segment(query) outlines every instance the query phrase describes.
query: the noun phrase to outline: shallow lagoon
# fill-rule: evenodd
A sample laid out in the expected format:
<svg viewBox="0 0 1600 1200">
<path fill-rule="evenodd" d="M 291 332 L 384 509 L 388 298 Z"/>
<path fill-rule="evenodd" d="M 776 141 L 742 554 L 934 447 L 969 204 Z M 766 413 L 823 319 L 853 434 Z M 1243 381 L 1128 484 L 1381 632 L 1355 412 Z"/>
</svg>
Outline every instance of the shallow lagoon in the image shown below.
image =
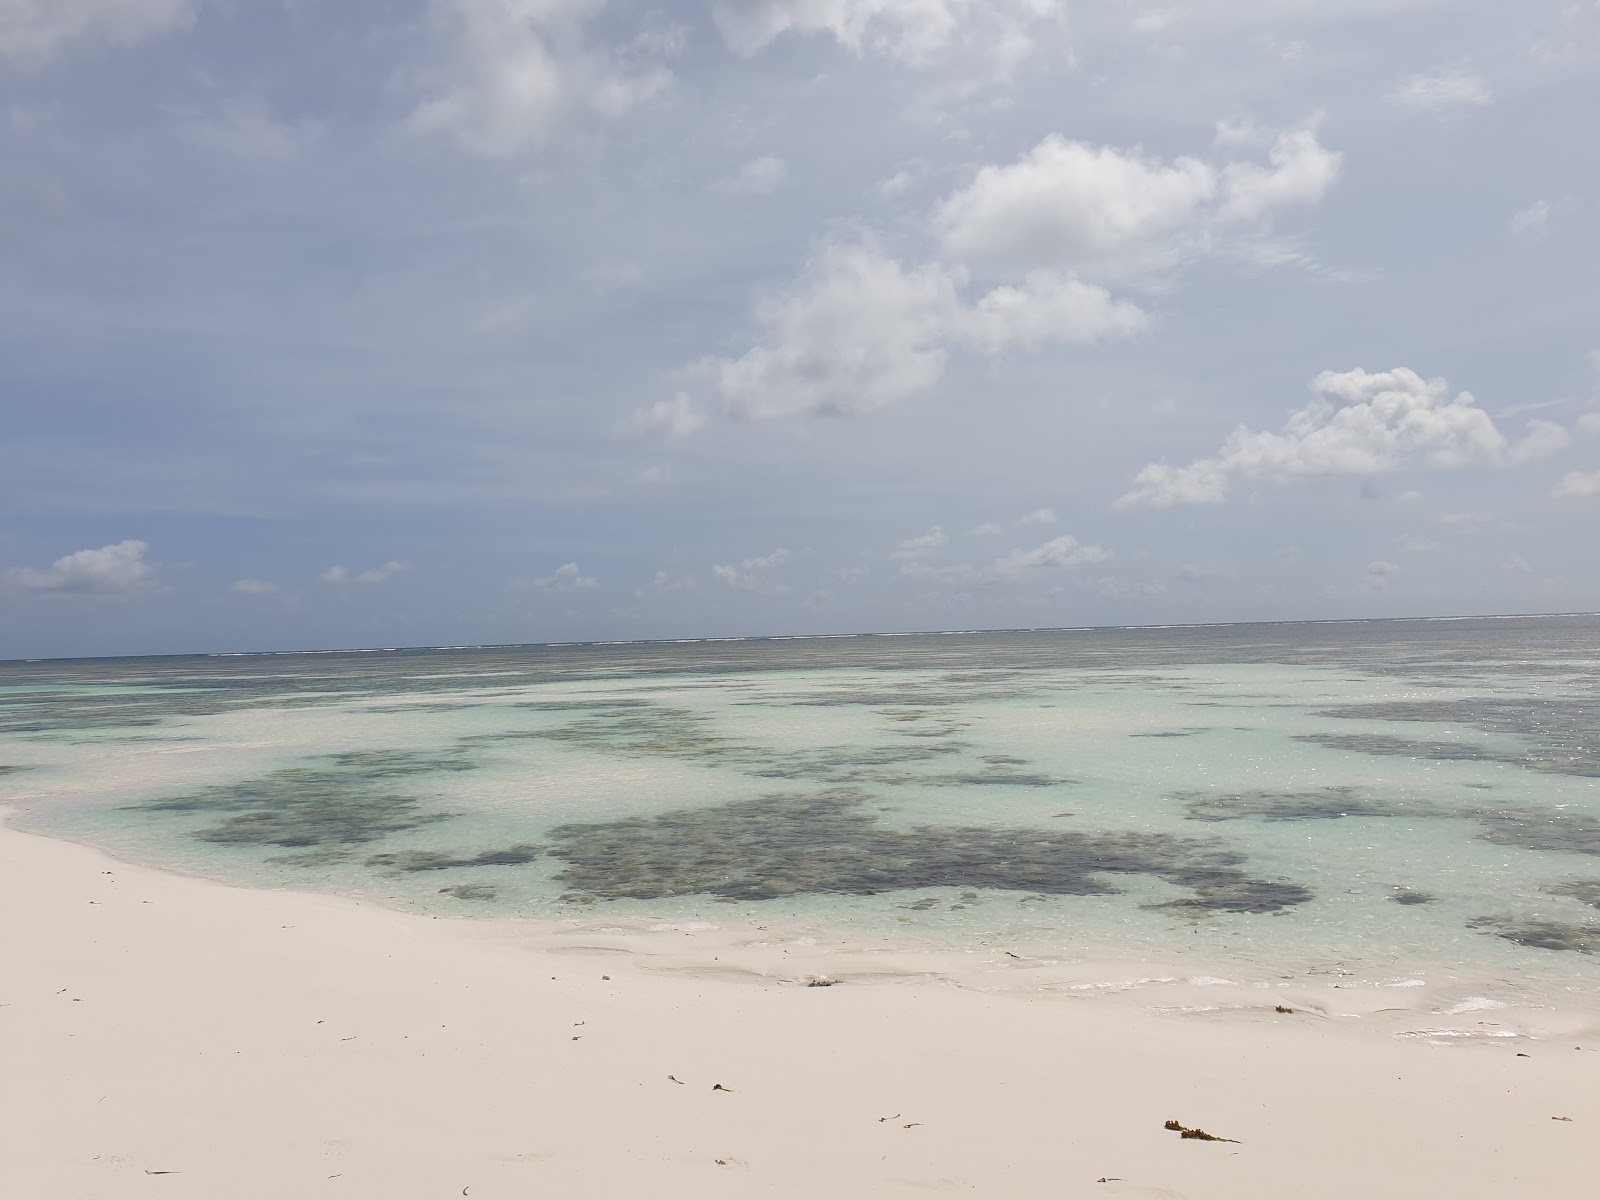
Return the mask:
<svg viewBox="0 0 1600 1200">
<path fill-rule="evenodd" d="M 1288 972 L 1344 972 L 1375 979 L 1428 970 L 1499 979 L 1534 992 L 1600 983 L 1600 617 L 1555 617 L 933 635 L 12 663 L 0 665 L 0 791 L 23 827 L 100 845 L 128 858 L 252 885 L 347 891 L 438 914 L 744 923 L 896 944 L 1036 945 L 1133 958 L 1177 954 Z"/>
</svg>

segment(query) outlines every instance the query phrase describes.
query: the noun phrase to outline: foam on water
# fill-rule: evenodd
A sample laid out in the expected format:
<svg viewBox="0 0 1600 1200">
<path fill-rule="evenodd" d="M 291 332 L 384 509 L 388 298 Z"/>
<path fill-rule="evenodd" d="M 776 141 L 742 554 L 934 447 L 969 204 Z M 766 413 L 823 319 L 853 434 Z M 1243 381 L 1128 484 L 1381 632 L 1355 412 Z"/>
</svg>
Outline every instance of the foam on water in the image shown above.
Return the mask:
<svg viewBox="0 0 1600 1200">
<path fill-rule="evenodd" d="M 682 927 L 747 924 L 920 947 L 1049 946 L 1088 956 L 1237 963 L 1257 971 L 1347 977 L 1394 989 L 1420 973 L 1502 983 L 1462 997 L 1459 1014 L 1600 983 L 1600 698 L 1595 671 L 1600 619 L 1573 617 L 1513 621 L 1410 622 L 854 637 L 57 662 L 0 665 L 0 792 L 27 828 L 97 844 L 132 859 L 257 886 L 333 889 L 436 913 L 645 921 Z"/>
</svg>

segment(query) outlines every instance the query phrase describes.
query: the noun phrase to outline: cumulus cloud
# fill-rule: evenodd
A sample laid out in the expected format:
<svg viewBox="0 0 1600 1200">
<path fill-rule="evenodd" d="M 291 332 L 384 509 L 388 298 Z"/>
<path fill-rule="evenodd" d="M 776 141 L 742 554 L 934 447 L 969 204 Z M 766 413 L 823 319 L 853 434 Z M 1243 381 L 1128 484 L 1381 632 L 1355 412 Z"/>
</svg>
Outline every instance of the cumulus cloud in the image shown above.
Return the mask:
<svg viewBox="0 0 1600 1200">
<path fill-rule="evenodd" d="M 897 544 L 889 557 L 899 560 L 914 560 L 924 558 L 936 552 L 945 546 L 948 540 L 941 526 L 935 525 L 925 534 L 903 540 Z"/>
<path fill-rule="evenodd" d="M 192 22 L 199 0 L 3 0 L 0 4 L 0 55 L 21 59 L 46 59 L 73 42 L 98 40 L 127 45 L 167 31 L 187 26 Z"/>
<path fill-rule="evenodd" d="M 624 423 L 624 430 L 635 434 L 674 437 L 687 436 L 703 426 L 707 419 L 705 414 L 696 409 L 687 395 L 679 392 L 670 400 L 659 401 L 630 415 Z"/>
<path fill-rule="evenodd" d="M 1057 523 L 1058 517 L 1054 510 L 1048 507 L 1039 507 L 1026 514 L 1019 519 L 1019 524 L 1028 525 L 1051 525 Z"/>
<path fill-rule="evenodd" d="M 853 53 L 883 55 L 911 64 L 924 64 L 958 41 L 969 44 L 976 40 L 974 24 L 983 19 L 997 51 L 1014 57 L 1026 52 L 1026 24 L 1059 13 L 1060 0 L 716 0 L 711 11 L 728 46 L 741 55 L 752 55 L 786 34 L 828 35 Z"/>
<path fill-rule="evenodd" d="M 130 539 L 96 549 L 85 549 L 60 557 L 47 568 L 18 567 L 7 570 L 3 577 L 6 582 L 22 590 L 41 593 L 95 595 L 126 597 L 152 591 L 157 587 L 156 571 L 144 558 L 149 546 L 145 541 Z"/>
<path fill-rule="evenodd" d="M 241 595 L 258 597 L 276 594 L 280 589 L 276 583 L 253 578 L 246 578 L 235 581 L 230 588 L 231 592 Z"/>
<path fill-rule="evenodd" d="M 1218 167 L 1190 155 L 1162 161 L 1139 150 L 1097 146 L 1051 134 L 1013 164 L 982 166 L 969 184 L 943 200 L 933 218 L 946 257 L 987 274 L 1007 274 L 1043 268 L 1071 271 L 1086 278 L 1108 280 L 1162 273 L 1205 250 L 1221 224 L 1260 221 L 1278 208 L 1317 203 L 1337 179 L 1342 156 L 1321 146 L 1311 129 L 1279 134 L 1270 148 L 1267 165 L 1238 160 Z"/>
<path fill-rule="evenodd" d="M 955 349 L 991 356 L 1053 344 L 1089 345 L 1139 335 L 1150 323 L 1138 304 L 1109 290 L 1120 282 L 1163 286 L 1175 269 L 1198 256 L 1244 249 L 1258 262 L 1303 261 L 1305 256 L 1272 253 L 1267 233 L 1272 215 L 1290 206 L 1317 202 L 1337 178 L 1341 159 L 1306 130 L 1276 136 L 1265 164 L 1233 161 L 1217 166 L 1186 156 L 1163 163 L 1135 150 L 1093 146 L 1051 135 L 1011 165 L 986 165 L 933 209 L 926 226 L 937 254 L 922 263 L 889 254 L 870 233 L 824 243 L 791 286 L 761 303 L 753 315 L 764 331 L 756 346 L 735 358 L 707 358 L 696 365 L 734 415 L 757 419 L 859 413 L 883 408 L 935 387 Z"/>
<path fill-rule="evenodd" d="M 1491 102 L 1492 95 L 1488 86 L 1480 76 L 1464 71 L 1455 71 L 1432 76 L 1424 75 L 1413 76 L 1394 89 L 1390 98 L 1397 103 L 1412 107 L 1431 110 L 1485 105 Z"/>
<path fill-rule="evenodd" d="M 717 182 L 717 190 L 736 195 L 769 195 L 786 179 L 787 168 L 783 158 L 767 155 L 746 162 L 732 175 Z"/>
<path fill-rule="evenodd" d="M 558 567 L 548 575 L 532 580 L 513 581 L 511 587 L 541 591 L 568 591 L 597 589 L 600 582 L 594 577 L 585 575 L 576 562 L 569 562 Z"/>
<path fill-rule="evenodd" d="M 787 587 L 769 582 L 763 577 L 763 573 L 787 563 L 789 556 L 788 549 L 778 548 L 768 554 L 746 558 L 737 565 L 713 565 L 711 570 L 714 577 L 736 590 L 770 593 L 788 591 Z"/>
<path fill-rule="evenodd" d="M 1365 577 L 1369 585 L 1376 590 L 1382 590 L 1387 587 L 1389 580 L 1402 572 L 1403 568 L 1398 564 L 1385 560 L 1374 560 L 1368 564 L 1365 570 Z"/>
<path fill-rule="evenodd" d="M 1170 507 L 1175 505 L 1225 502 L 1234 483 L 1247 479 L 1279 484 L 1298 477 L 1375 475 L 1415 465 L 1444 468 L 1503 459 L 1509 451 L 1506 439 L 1466 391 L 1451 398 L 1444 379 L 1425 380 L 1407 368 L 1383 372 L 1322 372 L 1310 384 L 1317 399 L 1292 414 L 1281 433 L 1258 432 L 1241 425 L 1229 436 L 1217 454 L 1182 467 L 1151 463 L 1136 476 L 1133 489 L 1117 501 L 1117 507 Z"/>
<path fill-rule="evenodd" d="M 1551 492 L 1552 499 L 1589 499 L 1600 497 L 1600 471 L 1587 473 L 1575 471 L 1567 473 Z"/>
<path fill-rule="evenodd" d="M 673 79 L 665 64 L 680 48 L 681 36 L 675 30 L 646 30 L 625 45 L 601 46 L 589 38 L 586 25 L 604 6 L 604 0 L 432 0 L 433 18 L 454 45 L 453 62 L 437 74 L 435 94 L 415 108 L 407 122 L 413 132 L 448 136 L 468 151 L 490 157 L 508 157 L 546 142 L 567 125 L 587 119 L 614 119 L 663 92 Z"/>
<path fill-rule="evenodd" d="M 392 560 L 379 567 L 357 571 L 341 565 L 332 566 L 320 576 L 323 582 L 336 585 L 353 584 L 375 585 L 383 583 L 397 575 L 412 570 L 412 564 L 398 560 Z"/>
<path fill-rule="evenodd" d="M 781 417 L 805 413 L 837 415 L 881 408 L 932 386 L 942 374 L 951 315 L 960 309 L 952 277 L 936 264 L 909 270 L 871 244 L 827 245 L 812 263 L 798 288 L 762 306 L 757 317 L 768 330 L 767 342 L 736 359 L 717 359 L 706 364 L 727 407 L 749 417 Z"/>
<path fill-rule="evenodd" d="M 736 359 L 712 359 L 702 363 L 730 412 L 756 419 L 800 415 L 839 415 L 877 410 L 933 387 L 943 375 L 949 347 L 959 343 L 990 354 L 1049 341 L 1088 343 L 1138 332 L 1146 319 L 1134 305 L 1113 299 L 1104 289 L 1038 272 L 1019 288 L 999 287 L 968 304 L 960 297 L 966 274 L 937 262 L 909 268 L 870 241 L 825 245 L 795 288 L 761 306 L 756 317 L 768 329 L 765 341 Z"/>
</svg>

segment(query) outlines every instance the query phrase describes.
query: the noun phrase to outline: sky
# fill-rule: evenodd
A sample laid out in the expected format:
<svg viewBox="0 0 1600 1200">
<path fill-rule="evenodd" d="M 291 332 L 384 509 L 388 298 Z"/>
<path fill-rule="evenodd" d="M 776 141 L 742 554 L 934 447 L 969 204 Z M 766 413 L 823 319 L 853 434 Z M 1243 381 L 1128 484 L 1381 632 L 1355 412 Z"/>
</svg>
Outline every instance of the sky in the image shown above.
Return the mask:
<svg viewBox="0 0 1600 1200">
<path fill-rule="evenodd" d="M 1600 248 L 1600 0 L 504 0 L 0 0 L 0 658 L 1600 610 Z"/>
</svg>

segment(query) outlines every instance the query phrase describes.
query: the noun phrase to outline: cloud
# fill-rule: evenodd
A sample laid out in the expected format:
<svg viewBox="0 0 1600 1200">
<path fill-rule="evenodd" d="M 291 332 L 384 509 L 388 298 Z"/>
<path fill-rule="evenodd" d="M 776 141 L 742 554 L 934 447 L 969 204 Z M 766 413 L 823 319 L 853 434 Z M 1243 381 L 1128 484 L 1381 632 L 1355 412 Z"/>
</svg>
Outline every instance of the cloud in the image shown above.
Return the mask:
<svg viewBox="0 0 1600 1200">
<path fill-rule="evenodd" d="M 624 423 L 625 431 L 636 434 L 675 437 L 687 436 L 705 425 L 707 417 L 696 409 L 687 395 L 679 392 L 670 400 L 659 401 L 630 415 Z"/>
<path fill-rule="evenodd" d="M 1600 412 L 1589 412 L 1582 415 L 1575 424 L 1574 431 L 1583 436 L 1600 436 Z"/>
<path fill-rule="evenodd" d="M 960 307 L 952 277 L 936 264 L 909 269 L 868 243 L 829 245 L 812 261 L 799 288 L 764 305 L 757 316 L 768 331 L 767 341 L 734 360 L 718 359 L 704 364 L 729 410 L 749 418 L 772 418 L 803 414 L 837 415 L 879 409 L 932 386 L 943 374 L 950 321 Z"/>
<path fill-rule="evenodd" d="M 230 588 L 231 592 L 241 595 L 258 597 L 276 594 L 280 590 L 278 584 L 253 578 L 246 578 L 235 581 Z"/>
<path fill-rule="evenodd" d="M 1258 264 L 1306 260 L 1263 239 L 1268 220 L 1277 209 L 1318 201 L 1339 174 L 1340 155 L 1322 148 L 1310 130 L 1278 135 L 1265 165 L 1235 161 L 1216 167 L 1187 156 L 1163 164 L 1140 151 L 1091 146 L 1051 134 L 1014 164 L 983 167 L 933 209 L 927 225 L 938 255 L 919 264 L 887 253 L 869 231 L 823 244 L 790 287 L 759 304 L 754 317 L 764 331 L 757 345 L 736 358 L 706 358 L 693 366 L 717 391 L 727 412 L 750 419 L 852 414 L 882 409 L 937 385 L 955 348 L 990 356 L 1056 343 L 1086 345 L 1135 336 L 1148 328 L 1148 317 L 1134 302 L 1114 296 L 1103 283 L 1138 277 L 1155 286 L 1182 263 L 1200 255 L 1241 249 Z"/>
<path fill-rule="evenodd" d="M 413 570 L 412 563 L 396 560 L 392 560 L 379 567 L 356 572 L 342 565 L 331 566 L 321 577 L 322 582 L 338 585 L 353 583 L 357 584 L 374 585 L 386 582 L 396 575 Z"/>
<path fill-rule="evenodd" d="M 55 594 L 75 594 L 126 597 L 153 591 L 157 586 L 156 570 L 143 560 L 149 545 L 143 541 L 130 539 L 96 549 L 85 549 L 59 558 L 48 568 L 17 567 L 7 570 L 3 576 L 5 581 L 22 590 Z"/>
<path fill-rule="evenodd" d="M 1107 561 L 1113 556 L 1110 550 L 1097 545 L 1088 545 L 1069 535 L 1062 535 L 1031 549 L 1015 549 L 983 566 L 964 565 L 933 566 L 917 561 L 905 562 L 900 572 L 907 576 L 970 584 L 1012 584 L 1035 580 L 1045 573 L 1074 570 L 1080 567 Z"/>
<path fill-rule="evenodd" d="M 1081 566 L 1106 561 L 1112 556 L 1104 547 L 1083 544 L 1070 535 L 1062 535 L 1030 550 L 1017 549 L 990 565 L 985 571 L 993 578 L 1011 580 L 1025 577 L 1035 572 L 1048 569 L 1071 570 Z"/>
<path fill-rule="evenodd" d="M 1189 155 L 1162 162 L 1136 147 L 1124 150 L 1049 135 L 1013 164 L 980 167 L 970 183 L 941 202 L 933 219 L 945 257 L 986 274 L 1006 274 L 1047 268 L 1105 281 L 1162 274 L 1207 250 L 1220 226 L 1260 221 L 1279 208 L 1317 203 L 1339 177 L 1342 155 L 1323 148 L 1310 129 L 1279 134 L 1270 148 L 1267 165 L 1241 161 L 1216 166 Z"/>
<path fill-rule="evenodd" d="M 769 195 L 786 179 L 787 168 L 783 159 L 770 154 L 746 162 L 733 175 L 719 181 L 715 186 L 717 190 L 736 195 Z"/>
<path fill-rule="evenodd" d="M 1026 514 L 1019 519 L 1019 524 L 1026 525 L 1051 525 L 1057 523 L 1058 517 L 1054 510 L 1048 507 L 1039 507 Z"/>
<path fill-rule="evenodd" d="M 711 10 L 726 43 L 739 55 L 753 55 L 786 34 L 828 35 L 852 53 L 883 55 L 914 65 L 923 65 L 956 43 L 971 44 L 979 39 L 973 25 L 981 18 L 990 22 L 989 37 L 999 53 L 1012 57 L 1025 53 L 1026 24 L 1056 15 L 1060 8 L 1059 0 L 716 0 Z"/>
<path fill-rule="evenodd" d="M 601 47 L 588 38 L 585 24 L 604 7 L 604 0 L 431 0 L 435 21 L 453 44 L 453 63 L 437 73 L 437 93 L 414 109 L 406 123 L 415 133 L 448 136 L 467 151 L 489 157 L 508 157 L 545 143 L 568 125 L 588 119 L 614 119 L 665 91 L 673 79 L 664 62 L 678 52 L 682 38 L 677 32 L 646 29 L 626 44 Z"/>
<path fill-rule="evenodd" d="M 44 60 L 73 42 L 99 40 L 126 45 L 191 24 L 200 0 L 0 0 L 0 55 L 21 59 Z"/>
<path fill-rule="evenodd" d="M 785 586 L 771 583 L 761 577 L 762 573 L 786 563 L 789 557 L 788 549 L 778 548 L 768 554 L 746 558 L 736 567 L 729 565 L 714 565 L 711 569 L 713 576 L 734 589 L 772 594 L 790 590 Z"/>
<path fill-rule="evenodd" d="M 913 560 L 926 557 L 934 553 L 946 545 L 948 539 L 939 525 L 933 525 L 926 534 L 906 539 L 898 543 L 890 555 L 893 560 Z"/>
<path fill-rule="evenodd" d="M 1559 425 L 1543 420 L 1535 419 L 1528 421 L 1524 437 L 1512 447 L 1510 454 L 1511 460 L 1518 464 L 1535 462 L 1562 452 L 1572 444 L 1572 437 L 1568 430 Z"/>
<path fill-rule="evenodd" d="M 1291 415 L 1282 433 L 1256 432 L 1242 425 L 1235 429 L 1216 455 L 1177 469 L 1162 463 L 1149 464 L 1135 477 L 1133 489 L 1117 501 L 1117 507 L 1170 507 L 1175 505 L 1224 502 L 1235 482 L 1248 479 L 1278 484 L 1298 477 L 1375 475 L 1417 465 L 1443 468 L 1501 460 L 1509 449 L 1505 438 L 1466 391 L 1451 399 L 1443 379 L 1424 380 L 1407 368 L 1385 372 L 1323 372 L 1311 382 L 1316 400 Z"/>
<path fill-rule="evenodd" d="M 1543 233 L 1548 227 L 1551 214 L 1551 206 L 1546 200 L 1539 200 L 1514 214 L 1510 224 L 1511 232 L 1516 236 L 1525 237 Z"/>
<path fill-rule="evenodd" d="M 1416 108 L 1436 110 L 1466 106 L 1481 106 L 1491 102 L 1492 95 L 1485 81 L 1479 76 L 1463 71 L 1457 71 L 1431 76 L 1413 76 L 1392 91 L 1390 97 L 1394 102 Z"/>
<path fill-rule="evenodd" d="M 698 368 L 711 376 L 729 412 L 762 420 L 799 415 L 840 415 L 878 410 L 933 387 L 943 375 L 950 346 L 961 343 L 988 354 L 1049 341 L 1088 342 L 1133 334 L 1145 326 L 1144 315 L 1132 304 L 1113 300 L 1106 290 L 1041 272 L 1029 277 L 1021 288 L 999 287 L 967 306 L 960 297 L 965 275 L 936 262 L 909 268 L 868 241 L 825 245 L 795 288 L 763 305 L 756 315 L 767 330 L 766 340 L 736 359 L 706 359 Z"/>
<path fill-rule="evenodd" d="M 596 578 L 584 574 L 576 562 L 569 562 L 558 567 L 548 575 L 532 580 L 513 581 L 510 587 L 543 591 L 568 591 L 597 589 L 600 585 Z"/>
<path fill-rule="evenodd" d="M 1600 497 L 1600 471 L 1588 473 L 1574 471 L 1566 474 L 1551 492 L 1551 497 L 1557 499 L 1588 499 Z"/>
</svg>

